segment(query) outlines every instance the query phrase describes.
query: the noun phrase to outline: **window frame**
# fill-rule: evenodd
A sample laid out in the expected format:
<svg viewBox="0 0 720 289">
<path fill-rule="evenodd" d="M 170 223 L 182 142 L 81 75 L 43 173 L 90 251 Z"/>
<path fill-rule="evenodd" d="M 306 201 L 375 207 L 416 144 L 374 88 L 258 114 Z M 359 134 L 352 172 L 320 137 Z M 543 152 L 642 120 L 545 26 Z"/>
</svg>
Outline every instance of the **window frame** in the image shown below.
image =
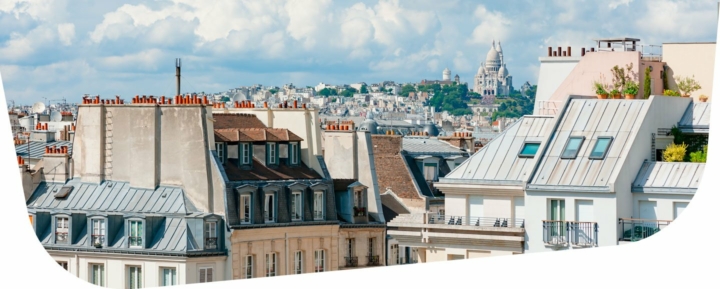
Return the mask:
<svg viewBox="0 0 720 289">
<path fill-rule="evenodd" d="M 347 238 L 346 241 L 347 241 L 346 246 L 347 244 L 346 250 L 347 248 L 347 257 L 351 257 L 349 258 L 355 257 L 355 253 L 356 249 L 355 247 L 356 245 L 355 238 Z"/>
<path fill-rule="evenodd" d="M 243 224 L 252 224 L 253 216 L 253 197 L 252 193 L 241 193 L 239 197 L 239 203 L 240 201 L 239 207 L 240 223 Z M 247 213 L 245 210 L 245 205 L 242 200 L 246 197 L 248 201 L 247 206 Z M 244 216 L 247 215 L 247 218 Z"/>
<path fill-rule="evenodd" d="M 206 250 L 214 250 L 218 248 L 219 235 L 218 234 L 218 226 L 219 222 L 214 219 L 204 221 L 203 232 L 204 246 L 202 247 Z M 210 238 L 215 238 L 215 247 L 211 248 L 207 245 Z"/>
<path fill-rule="evenodd" d="M 106 218 L 102 217 L 94 217 L 89 219 L 90 223 L 91 233 L 90 232 L 91 241 L 89 245 L 91 246 L 95 246 L 95 237 L 97 236 L 101 236 L 101 240 L 100 244 L 104 246 L 106 246 L 107 242 L 106 243 L 107 237 L 107 222 Z M 101 226 L 100 230 L 102 234 L 96 234 L 96 227 L 95 229 L 96 222 L 100 222 Z"/>
<path fill-rule="evenodd" d="M 614 139 L 612 136 L 598 136 L 588 156 L 588 159 L 597 160 L 601 160 L 605 159 L 613 143 Z M 592 155 L 598 146 L 599 142 L 604 139 L 607 139 L 608 141 L 607 145 L 603 151 L 602 155 L 600 156 L 594 156 Z"/>
<path fill-rule="evenodd" d="M 254 266 L 255 264 L 254 259 L 254 255 L 250 254 L 251 255 L 246 255 L 244 259 L 245 260 L 244 264 L 245 274 L 244 272 L 245 279 L 252 279 L 254 276 Z"/>
<path fill-rule="evenodd" d="M 294 274 L 302 274 L 303 272 L 303 251 L 299 250 L 295 252 L 294 257 L 294 271 L 293 269 Z"/>
<path fill-rule="evenodd" d="M 289 154 L 289 158 L 288 159 L 290 164 L 293 165 L 298 165 L 299 163 L 299 146 L 298 142 L 290 142 L 288 145 Z"/>
<path fill-rule="evenodd" d="M 54 216 L 54 224 L 53 232 L 55 233 L 54 238 L 54 243 L 57 244 L 63 244 L 70 245 L 71 243 L 70 225 L 71 219 L 69 215 L 63 215 L 58 215 Z M 64 242 L 62 242 L 58 243 L 57 235 L 61 233 L 62 232 L 57 229 L 64 229 L 64 232 L 66 236 Z M 58 227 L 59 225 L 60 224 L 64 224 L 63 228 Z M 58 222 L 61 220 L 66 220 L 63 222 Z"/>
<path fill-rule="evenodd" d="M 376 251 L 375 249 L 376 237 L 371 237 L 369 238 L 368 239 L 368 256 L 372 257 Z"/>
<path fill-rule="evenodd" d="M 208 283 L 213 282 L 214 278 L 214 267 L 212 266 L 198 266 L 198 280 L 197 278 L 198 283 Z M 205 280 L 201 282 L 201 276 L 203 276 Z M 201 270 L 205 270 L 204 273 L 205 271 L 204 277 Z M 207 278 L 209 274 L 210 278 Z M 210 274 L 207 273 L 210 272 Z"/>
<path fill-rule="evenodd" d="M 131 289 L 139 289 L 144 288 L 143 282 L 143 278 L 144 279 L 142 275 L 144 270 L 143 269 L 141 265 L 128 265 L 126 268 L 126 282 L 128 282 L 126 288 Z M 135 272 L 135 278 L 134 278 L 136 282 L 134 287 L 131 286 L 131 282 L 133 279 L 132 273 L 132 269 L 136 269 Z"/>
<path fill-rule="evenodd" d="M 265 192 L 264 195 L 265 196 L 263 205 L 264 211 L 264 219 L 265 223 L 275 223 L 277 219 L 277 192 Z M 267 210 L 272 209 L 272 216 L 270 216 L 269 211 Z M 269 202 L 269 198 L 267 197 L 272 197 L 271 202 Z"/>
<path fill-rule="evenodd" d="M 89 268 L 88 282 L 92 284 L 97 286 L 104 287 L 106 278 L 105 273 L 104 266 L 106 264 L 98 263 L 89 263 Z M 94 278 L 94 274 L 95 268 L 99 269 L 98 277 L 100 278 L 99 282 Z M 99 283 L 101 284 L 96 284 Z"/>
<path fill-rule="evenodd" d="M 55 262 L 65 270 L 69 270 L 69 262 L 67 261 L 57 261 Z"/>
<path fill-rule="evenodd" d="M 319 249 L 314 251 L 315 252 L 314 259 L 314 270 L 316 273 L 319 272 L 325 272 L 326 270 L 326 257 L 325 250 L 323 249 Z"/>
<path fill-rule="evenodd" d="M 439 167 L 438 163 L 429 163 L 423 162 L 422 169 L 424 178 L 429 181 L 437 181 L 438 179 L 438 175 Z M 428 179 L 427 172 L 427 167 L 432 168 L 433 175 Z"/>
<path fill-rule="evenodd" d="M 291 193 L 290 212 L 292 221 L 302 221 L 303 219 L 303 196 L 302 191 L 298 190 L 293 190 Z M 295 200 L 297 196 L 298 200 Z M 297 214 L 297 219 L 296 217 Z"/>
<path fill-rule="evenodd" d="M 518 153 L 518 157 L 523 158 L 534 158 L 537 154 L 539 150 L 542 143 L 539 141 L 527 141 L 523 143 L 523 145 Z M 529 154 L 523 154 L 523 152 L 528 145 L 537 145 L 538 147 L 535 153 L 531 155 Z"/>
<path fill-rule="evenodd" d="M 160 285 L 161 287 L 172 286 L 178 285 L 177 278 L 177 268 L 173 267 L 162 267 L 161 265 L 160 270 Z M 171 272 L 170 283 L 172 284 L 167 284 L 166 281 L 167 281 L 165 277 L 166 270 L 170 270 L 168 271 Z"/>
<path fill-rule="evenodd" d="M 265 254 L 266 258 L 265 267 L 266 274 L 264 275 L 267 277 L 273 277 L 277 276 L 277 253 L 275 252 L 270 252 Z"/>
<path fill-rule="evenodd" d="M 221 164 L 225 164 L 226 156 L 227 152 L 226 145 L 224 142 L 216 142 L 215 145 L 219 160 L 220 160 Z"/>
<path fill-rule="evenodd" d="M 240 153 L 240 164 L 243 165 L 250 165 L 252 162 L 251 155 L 252 151 L 252 147 L 251 143 L 247 142 L 241 142 L 239 147 Z"/>
<path fill-rule="evenodd" d="M 326 204 L 325 197 L 325 191 L 323 190 L 313 190 L 313 220 L 318 221 L 324 220 L 325 218 L 325 202 Z M 319 207 L 317 203 L 318 195 L 320 196 L 320 205 Z M 320 217 L 318 217 L 318 216 L 318 211 L 319 209 Z"/>
<path fill-rule="evenodd" d="M 277 154 L 278 150 L 278 146 L 276 142 L 268 142 L 266 151 L 267 157 L 267 163 L 270 165 L 276 165 L 278 162 L 278 156 Z"/>
<path fill-rule="evenodd" d="M 128 240 L 128 247 L 132 249 L 139 249 L 144 248 L 145 235 L 144 232 L 145 223 L 144 220 L 138 219 L 129 219 L 127 220 Z M 140 225 L 140 229 L 137 230 L 137 236 L 133 237 L 133 229 L 132 224 L 134 223 L 136 222 Z M 138 245 L 133 245 L 132 238 L 139 238 L 139 241 L 135 241 L 138 243 Z"/>
<path fill-rule="evenodd" d="M 584 137 L 586 136 L 569 136 L 561 152 L 560 158 L 563 159 L 575 159 L 577 158 L 586 138 Z M 567 156 L 566 157 L 568 147 L 573 139 L 579 139 L 580 141 L 577 148 L 576 152 L 571 156 L 573 157 Z"/>
</svg>

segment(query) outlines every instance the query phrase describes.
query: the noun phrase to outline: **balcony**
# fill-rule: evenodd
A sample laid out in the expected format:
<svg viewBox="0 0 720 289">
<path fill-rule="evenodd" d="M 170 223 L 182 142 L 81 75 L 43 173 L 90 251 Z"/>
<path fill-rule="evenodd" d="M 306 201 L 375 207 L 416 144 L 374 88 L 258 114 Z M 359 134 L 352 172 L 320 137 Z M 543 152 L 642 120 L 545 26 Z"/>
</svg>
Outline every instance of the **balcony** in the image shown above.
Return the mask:
<svg viewBox="0 0 720 289">
<path fill-rule="evenodd" d="M 373 256 L 367 256 L 368 260 L 368 266 L 378 266 L 380 265 L 380 261 L 379 256 L 375 255 Z"/>
<path fill-rule="evenodd" d="M 357 267 L 358 265 L 358 257 L 345 257 L 345 262 L 346 260 L 345 267 Z"/>
<path fill-rule="evenodd" d="M 205 238 L 205 249 L 208 250 L 216 249 L 217 247 L 217 238 L 215 237 L 207 237 L 209 238 Z"/>
<path fill-rule="evenodd" d="M 477 217 L 469 217 L 445 215 L 441 215 L 429 215 L 428 224 L 440 224 L 464 226 L 487 227 L 524 228 L 524 219 L 515 219 L 514 222 L 508 218 Z"/>
<path fill-rule="evenodd" d="M 104 244 L 104 235 L 92 235 L 92 245 L 99 248 Z"/>
<path fill-rule="evenodd" d="M 663 229 L 669 225 L 672 221 L 639 219 L 634 219 L 620 218 L 619 221 L 619 241 L 632 242 L 640 241 L 649 237 Z"/>
<path fill-rule="evenodd" d="M 356 224 L 364 224 L 369 222 L 367 211 L 367 207 L 353 207 L 353 223 Z"/>
<path fill-rule="evenodd" d="M 58 244 L 69 244 L 68 239 L 68 233 L 66 232 L 56 232 L 56 236 L 55 243 Z"/>
<path fill-rule="evenodd" d="M 583 247 L 593 247 L 598 246 L 598 224 L 595 222 L 586 222 L 545 220 L 543 223 L 543 242 L 548 245 L 555 246 L 565 246 L 569 244 L 574 246 Z"/>
</svg>

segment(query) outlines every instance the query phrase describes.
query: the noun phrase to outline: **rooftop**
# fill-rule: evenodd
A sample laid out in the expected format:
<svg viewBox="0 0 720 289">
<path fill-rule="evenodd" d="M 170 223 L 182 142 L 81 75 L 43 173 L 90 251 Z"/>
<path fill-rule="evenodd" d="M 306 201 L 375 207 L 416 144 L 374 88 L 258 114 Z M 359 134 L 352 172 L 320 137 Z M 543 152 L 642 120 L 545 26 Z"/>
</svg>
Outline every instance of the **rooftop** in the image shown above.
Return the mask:
<svg viewBox="0 0 720 289">
<path fill-rule="evenodd" d="M 73 143 L 68 141 L 39 142 L 35 141 L 31 141 L 24 144 L 15 145 L 16 155 L 20 156 L 26 159 L 38 159 L 42 158 L 45 153 L 45 148 L 48 146 L 52 147 L 53 146 L 59 147 L 66 146 L 68 147 L 68 154 L 72 155 Z M 29 151 L 29 158 L 28 155 L 28 149 Z"/>
<path fill-rule="evenodd" d="M 463 155 L 468 153 L 450 144 L 435 137 L 417 136 L 404 136 L 402 139 L 402 149 L 409 154 L 416 155 L 431 155 L 435 156 L 456 155 Z"/>
<path fill-rule="evenodd" d="M 703 102 L 692 102 L 688 107 L 680 121 L 678 123 L 678 128 L 685 132 L 692 132 L 709 133 L 709 129 L 711 112 L 711 103 Z"/>
<path fill-rule="evenodd" d="M 632 185 L 632 192 L 637 193 L 685 193 L 694 194 L 698 187 L 702 177 L 705 167 L 705 163 L 669 162 L 651 162 L 645 161 Z"/>
</svg>

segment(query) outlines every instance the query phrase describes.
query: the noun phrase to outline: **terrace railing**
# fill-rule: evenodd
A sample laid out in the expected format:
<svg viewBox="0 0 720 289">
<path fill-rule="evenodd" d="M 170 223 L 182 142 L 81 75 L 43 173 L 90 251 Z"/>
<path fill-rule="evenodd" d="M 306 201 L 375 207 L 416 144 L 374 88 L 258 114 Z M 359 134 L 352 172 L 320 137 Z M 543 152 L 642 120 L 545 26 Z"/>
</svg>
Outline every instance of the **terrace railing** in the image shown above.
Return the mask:
<svg viewBox="0 0 720 289">
<path fill-rule="evenodd" d="M 446 215 L 430 214 L 428 217 L 428 224 L 455 225 L 459 225 L 481 227 L 499 227 L 520 228 L 524 228 L 524 219 L 520 219 L 516 218 L 514 221 L 510 218 L 481 217 L 471 217 Z"/>
<path fill-rule="evenodd" d="M 672 222 L 665 220 L 631 219 L 625 218 L 620 218 L 618 226 L 619 232 L 619 241 L 636 242 L 645 239 L 653 235 L 668 226 Z"/>
</svg>

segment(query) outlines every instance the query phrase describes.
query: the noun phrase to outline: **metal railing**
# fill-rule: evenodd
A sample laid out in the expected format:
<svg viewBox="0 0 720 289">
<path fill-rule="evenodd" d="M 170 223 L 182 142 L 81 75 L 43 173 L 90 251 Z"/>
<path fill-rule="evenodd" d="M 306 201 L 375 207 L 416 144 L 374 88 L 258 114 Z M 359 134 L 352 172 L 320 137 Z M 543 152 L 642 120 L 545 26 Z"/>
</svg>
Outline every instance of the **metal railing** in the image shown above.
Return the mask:
<svg viewBox="0 0 720 289">
<path fill-rule="evenodd" d="M 92 235 L 92 245 L 95 246 L 102 246 L 104 243 L 104 235 Z"/>
<path fill-rule="evenodd" d="M 55 241 L 56 244 L 68 244 L 68 233 L 66 232 L 56 232 L 56 236 Z"/>
<path fill-rule="evenodd" d="M 365 216 L 366 214 L 366 207 L 354 207 L 353 210 L 354 214 L 352 215 L 355 217 L 361 216 Z"/>
<path fill-rule="evenodd" d="M 205 238 L 205 249 L 216 249 L 217 247 L 217 238 L 215 237 L 207 237 L 209 238 Z"/>
<path fill-rule="evenodd" d="M 547 244 L 554 245 L 562 245 L 567 244 L 568 240 L 567 239 L 569 228 L 565 221 L 543 221 L 543 242 Z"/>
<path fill-rule="evenodd" d="M 668 226 L 672 221 L 660 220 L 636 219 L 619 218 L 619 241 L 626 241 L 633 242 L 642 240 L 647 238 L 658 232 Z"/>
<path fill-rule="evenodd" d="M 598 246 L 598 224 L 595 222 L 568 222 L 568 226 L 570 230 L 570 244 L 577 246 Z"/>
<path fill-rule="evenodd" d="M 346 264 L 345 267 L 357 267 L 358 265 L 358 257 L 345 257 Z"/>
<path fill-rule="evenodd" d="M 481 217 L 471 217 L 434 214 L 430 214 L 428 217 L 428 224 L 458 225 L 482 227 L 499 227 L 520 228 L 524 228 L 524 219 L 515 219 L 514 221 L 510 218 Z"/>
<path fill-rule="evenodd" d="M 375 255 L 376 256 L 367 256 L 368 260 L 368 266 L 376 266 L 380 265 L 380 261 L 379 256 Z"/>
</svg>

